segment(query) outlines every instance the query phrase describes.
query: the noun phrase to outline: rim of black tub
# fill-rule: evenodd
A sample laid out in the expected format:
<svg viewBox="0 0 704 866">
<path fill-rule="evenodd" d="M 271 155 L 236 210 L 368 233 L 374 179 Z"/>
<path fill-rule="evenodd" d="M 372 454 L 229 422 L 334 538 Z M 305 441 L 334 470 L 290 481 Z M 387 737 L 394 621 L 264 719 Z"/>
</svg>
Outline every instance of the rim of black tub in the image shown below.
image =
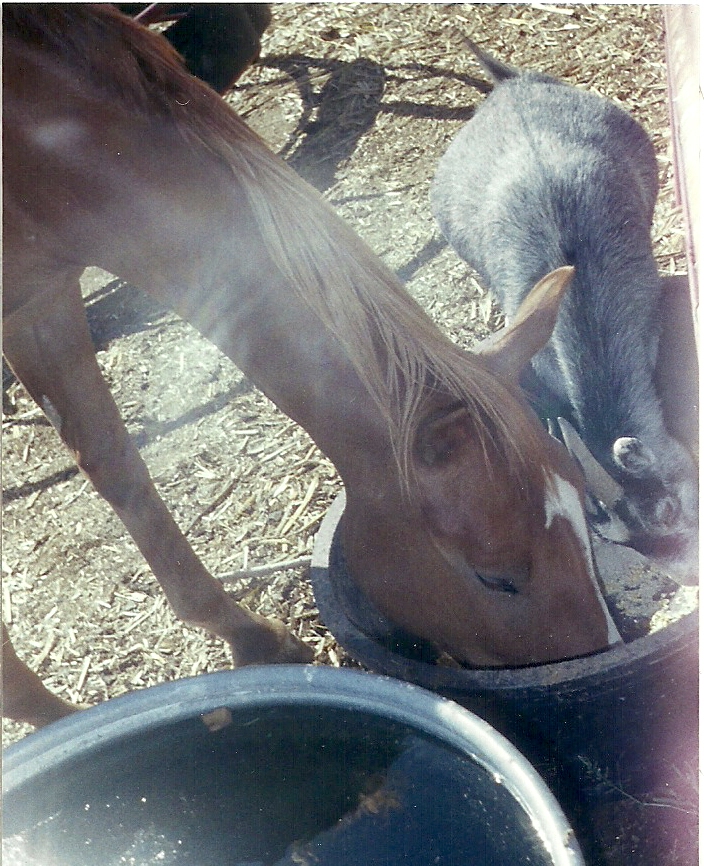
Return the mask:
<svg viewBox="0 0 704 866">
<path fill-rule="evenodd" d="M 408 641 L 415 644 L 413 658 L 389 648 L 388 641 L 403 640 L 403 636 L 388 630 L 386 645 L 383 639 L 370 635 L 361 624 L 380 625 L 380 633 L 388 624 L 359 593 L 345 572 L 339 548 L 337 529 L 345 507 L 346 498 L 343 490 L 334 501 L 325 516 L 315 540 L 311 566 L 311 580 L 322 620 L 341 645 L 358 661 L 377 672 L 396 677 L 442 693 L 461 691 L 518 691 L 542 688 L 567 690 L 588 688 L 591 677 L 598 677 L 601 684 L 610 679 L 622 680 L 626 670 L 640 665 L 645 658 L 654 654 L 680 653 L 684 644 L 696 643 L 698 632 L 698 611 L 654 633 L 585 657 L 531 666 L 510 668 L 460 668 L 439 666 L 432 663 L 432 648 L 406 635 Z"/>
<path fill-rule="evenodd" d="M 4 800 L 11 813 L 13 797 L 44 772 L 58 773 L 78 756 L 82 759 L 104 751 L 110 744 L 130 740 L 146 730 L 166 729 L 223 708 L 257 710 L 275 706 L 321 706 L 366 713 L 405 725 L 437 739 L 480 765 L 501 782 L 529 816 L 555 866 L 585 866 L 573 832 L 559 804 L 537 771 L 513 745 L 482 719 L 453 702 L 415 686 L 390 678 L 353 670 L 298 665 L 260 666 L 212 673 L 159 685 L 119 697 L 47 726 L 4 750 Z M 5 831 L 12 831 L 6 822 Z"/>
</svg>

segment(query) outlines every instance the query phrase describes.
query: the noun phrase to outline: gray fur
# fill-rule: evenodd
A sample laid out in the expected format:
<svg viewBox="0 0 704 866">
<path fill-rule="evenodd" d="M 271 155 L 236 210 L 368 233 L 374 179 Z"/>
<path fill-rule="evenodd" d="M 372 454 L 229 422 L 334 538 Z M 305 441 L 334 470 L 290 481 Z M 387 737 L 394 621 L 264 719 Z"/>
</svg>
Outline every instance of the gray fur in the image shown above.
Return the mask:
<svg viewBox="0 0 704 866">
<path fill-rule="evenodd" d="M 646 133 L 630 116 L 611 102 L 542 74 L 514 70 L 469 44 L 496 85 L 441 158 L 431 193 L 432 209 L 446 238 L 500 302 L 510 320 L 536 281 L 558 266 L 574 265 L 575 277 L 562 306 L 553 338 L 535 358 L 523 384 L 544 416 L 569 417 L 593 455 L 624 488 L 626 496 L 617 509 L 628 531 L 628 542 L 670 565 L 696 561 L 697 473 L 692 457 L 666 430 L 653 379 L 658 340 L 658 305 L 662 288 L 651 246 L 650 229 L 658 188 L 658 172 L 654 149 Z"/>
</svg>

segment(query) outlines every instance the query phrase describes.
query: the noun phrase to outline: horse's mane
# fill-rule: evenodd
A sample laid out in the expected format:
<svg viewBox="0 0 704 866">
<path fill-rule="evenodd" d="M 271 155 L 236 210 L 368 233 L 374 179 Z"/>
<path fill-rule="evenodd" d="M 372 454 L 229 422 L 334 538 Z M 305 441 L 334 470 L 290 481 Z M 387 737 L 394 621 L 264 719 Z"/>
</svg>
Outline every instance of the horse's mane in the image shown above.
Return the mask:
<svg viewBox="0 0 704 866">
<path fill-rule="evenodd" d="M 439 331 L 393 273 L 369 249 L 312 187 L 297 176 L 211 89 L 188 73 L 167 41 L 106 5 L 66 4 L 4 4 L 3 31 L 51 52 L 103 91 L 107 98 L 124 100 L 133 111 L 171 118 L 186 141 L 213 152 L 230 165 L 247 198 L 264 244 L 273 261 L 310 308 L 342 343 L 352 364 L 388 422 L 395 452 L 406 481 L 420 412 L 430 392 L 467 407 L 483 442 L 491 441 L 517 475 L 539 469 L 534 460 L 542 451 L 532 426 L 516 413 L 514 389 L 491 374 L 479 357 L 463 351 Z"/>
</svg>

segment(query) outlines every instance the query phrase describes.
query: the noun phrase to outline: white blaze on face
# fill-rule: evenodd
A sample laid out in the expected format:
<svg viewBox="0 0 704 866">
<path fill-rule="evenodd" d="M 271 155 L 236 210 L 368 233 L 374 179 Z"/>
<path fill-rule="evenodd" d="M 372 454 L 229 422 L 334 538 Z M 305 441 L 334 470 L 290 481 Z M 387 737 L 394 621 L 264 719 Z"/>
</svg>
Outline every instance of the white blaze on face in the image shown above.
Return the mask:
<svg viewBox="0 0 704 866">
<path fill-rule="evenodd" d="M 555 517 L 562 517 L 570 523 L 584 551 L 589 573 L 607 622 L 609 644 L 621 643 L 622 639 L 609 612 L 595 573 L 588 530 L 579 495 L 575 487 L 560 475 L 545 473 L 546 485 L 545 507 L 546 529 L 550 528 Z"/>
</svg>

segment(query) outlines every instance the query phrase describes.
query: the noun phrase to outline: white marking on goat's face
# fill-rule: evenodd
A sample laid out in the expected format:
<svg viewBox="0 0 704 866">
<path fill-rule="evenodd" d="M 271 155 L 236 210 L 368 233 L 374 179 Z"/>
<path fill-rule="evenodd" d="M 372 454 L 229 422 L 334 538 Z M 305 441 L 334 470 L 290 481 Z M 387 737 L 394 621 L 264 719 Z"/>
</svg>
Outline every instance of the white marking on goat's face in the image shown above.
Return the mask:
<svg viewBox="0 0 704 866">
<path fill-rule="evenodd" d="M 560 475 L 545 473 L 546 484 L 545 489 L 545 526 L 548 530 L 556 517 L 562 517 L 570 523 L 580 544 L 583 548 L 591 580 L 594 586 L 607 623 L 608 631 L 608 639 L 610 644 L 622 643 L 622 639 L 614 622 L 609 612 L 598 581 L 594 567 L 590 540 L 586 521 L 578 492 L 574 486 Z"/>
<path fill-rule="evenodd" d="M 62 420 L 60 415 L 48 398 L 46 396 L 42 396 L 41 403 L 41 407 L 48 419 L 56 431 L 60 434 L 62 426 Z"/>
</svg>

